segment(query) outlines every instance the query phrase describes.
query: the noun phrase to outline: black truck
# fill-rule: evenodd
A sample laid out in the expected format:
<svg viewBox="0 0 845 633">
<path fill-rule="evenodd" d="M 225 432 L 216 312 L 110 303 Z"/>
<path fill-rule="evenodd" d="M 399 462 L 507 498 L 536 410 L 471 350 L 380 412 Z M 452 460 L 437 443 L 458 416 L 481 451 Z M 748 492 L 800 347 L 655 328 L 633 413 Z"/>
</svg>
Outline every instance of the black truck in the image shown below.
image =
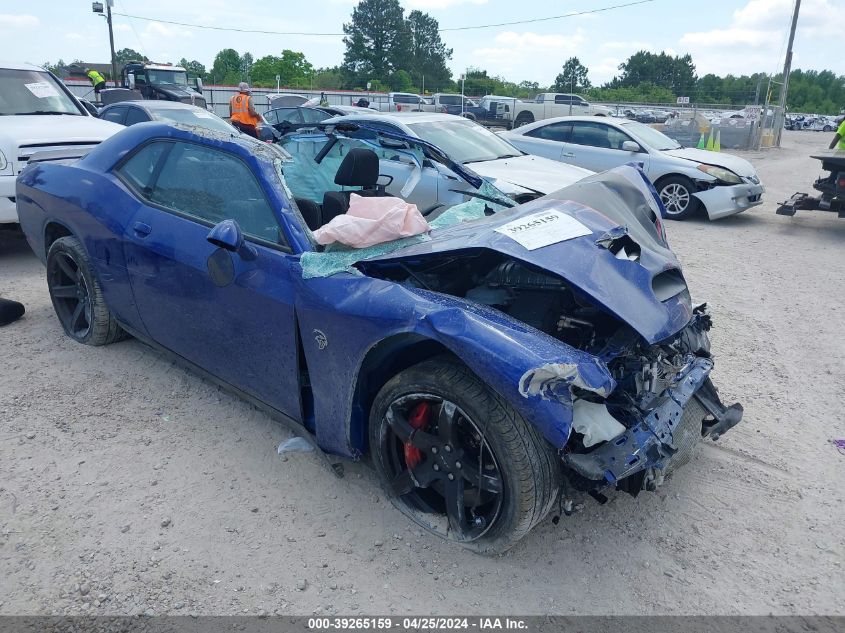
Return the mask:
<svg viewBox="0 0 845 633">
<path fill-rule="evenodd" d="M 208 107 L 202 92 L 202 81 L 198 77 L 190 81 L 185 68 L 168 64 L 161 64 L 138 61 L 129 61 L 121 71 L 121 87 L 103 90 L 100 95 L 103 105 L 129 100 L 165 100 L 190 104 L 204 108 Z"/>
</svg>

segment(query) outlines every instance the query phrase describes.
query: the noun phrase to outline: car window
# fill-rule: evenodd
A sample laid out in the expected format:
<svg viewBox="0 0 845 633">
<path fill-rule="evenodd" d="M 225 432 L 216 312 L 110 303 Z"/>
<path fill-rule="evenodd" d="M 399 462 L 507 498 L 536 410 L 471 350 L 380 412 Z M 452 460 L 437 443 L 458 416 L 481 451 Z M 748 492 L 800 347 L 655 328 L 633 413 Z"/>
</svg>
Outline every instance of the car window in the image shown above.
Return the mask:
<svg viewBox="0 0 845 633">
<path fill-rule="evenodd" d="M 576 144 L 610 149 L 612 146 L 608 133 L 610 129 L 609 126 L 597 123 L 590 122 L 576 121 L 573 125 L 570 142 Z"/>
<path fill-rule="evenodd" d="M 555 104 L 562 104 L 577 103 L 568 95 L 555 95 Z"/>
<path fill-rule="evenodd" d="M 100 118 L 112 122 L 120 124 L 124 124 L 124 119 L 126 114 L 127 108 L 126 106 L 115 106 L 104 111 Z"/>
<path fill-rule="evenodd" d="M 141 148 L 118 168 L 116 172 L 128 185 L 144 196 L 149 196 L 155 169 L 165 149 L 169 147 L 169 143 L 163 142 L 156 142 L 145 145 Z"/>
<path fill-rule="evenodd" d="M 461 96 L 441 96 L 439 100 L 440 104 L 445 105 L 461 105 Z"/>
<path fill-rule="evenodd" d="M 583 98 L 576 96 L 574 96 L 570 99 L 572 99 L 572 103 L 575 105 L 585 106 L 589 105 Z"/>
<path fill-rule="evenodd" d="M 302 108 L 300 111 L 304 123 L 318 123 L 327 119 L 332 115 L 320 110 L 309 108 Z"/>
<path fill-rule="evenodd" d="M 302 116 L 300 112 L 300 108 L 283 109 L 277 110 L 279 123 L 287 122 L 293 124 L 302 123 Z"/>
<path fill-rule="evenodd" d="M 229 153 L 195 144 L 176 142 L 169 152 L 148 197 L 150 201 L 167 208 L 175 210 L 212 225 L 226 219 L 233 219 L 238 222 L 244 235 L 273 243 L 279 243 L 281 238 L 280 227 L 270 206 L 253 173 L 243 161 Z"/>
<path fill-rule="evenodd" d="M 411 104 L 419 104 L 419 98 L 412 95 L 396 94 L 393 98 L 394 103 Z"/>
<path fill-rule="evenodd" d="M 363 120 L 359 121 L 349 121 L 371 128 L 397 133 L 404 134 L 402 130 L 392 124 L 371 120 Z M 358 139 L 373 139 L 379 135 L 369 129 L 365 130 L 361 129 L 349 134 L 350 137 Z"/>
<path fill-rule="evenodd" d="M 556 122 L 535 129 L 525 133 L 525 136 L 560 142 L 568 142 L 571 132 L 572 126 L 572 122 Z"/>
<path fill-rule="evenodd" d="M 607 126 L 607 135 L 612 149 L 621 150 L 624 142 L 633 140 L 630 136 L 614 127 Z"/>
<path fill-rule="evenodd" d="M 129 126 L 139 123 L 149 121 L 150 117 L 142 109 L 135 107 L 129 107 L 126 118 L 126 125 Z"/>
<path fill-rule="evenodd" d="M 278 123 L 278 114 L 276 110 L 269 110 L 264 116 L 266 121 L 272 125 Z"/>
</svg>

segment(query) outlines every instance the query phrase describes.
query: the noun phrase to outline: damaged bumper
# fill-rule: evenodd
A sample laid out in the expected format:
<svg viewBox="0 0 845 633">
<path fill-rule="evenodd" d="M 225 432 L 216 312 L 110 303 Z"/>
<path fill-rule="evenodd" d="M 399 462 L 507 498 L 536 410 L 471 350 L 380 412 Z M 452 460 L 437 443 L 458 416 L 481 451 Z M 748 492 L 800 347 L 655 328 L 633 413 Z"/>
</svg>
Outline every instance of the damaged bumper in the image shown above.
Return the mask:
<svg viewBox="0 0 845 633">
<path fill-rule="evenodd" d="M 563 463 L 582 479 L 580 487 L 594 491 L 612 484 L 635 495 L 644 488 L 654 489 L 674 462 L 685 463 L 695 443 L 703 437 L 709 437 L 715 440 L 739 422 L 742 416 L 742 407 L 738 403 L 726 408 L 721 402 L 708 376 L 714 365 L 709 358 L 691 357 L 690 363 L 678 374 L 674 383 L 666 390 L 641 422 L 589 453 L 564 453 Z M 684 415 L 693 398 L 700 404 L 702 415 Z"/>
<path fill-rule="evenodd" d="M 731 186 L 715 186 L 707 190 L 694 193 L 693 195 L 700 200 L 707 210 L 709 219 L 713 220 L 742 212 L 754 206 L 762 204 L 762 195 L 765 190 L 762 184 L 751 184 L 744 183 Z"/>
</svg>

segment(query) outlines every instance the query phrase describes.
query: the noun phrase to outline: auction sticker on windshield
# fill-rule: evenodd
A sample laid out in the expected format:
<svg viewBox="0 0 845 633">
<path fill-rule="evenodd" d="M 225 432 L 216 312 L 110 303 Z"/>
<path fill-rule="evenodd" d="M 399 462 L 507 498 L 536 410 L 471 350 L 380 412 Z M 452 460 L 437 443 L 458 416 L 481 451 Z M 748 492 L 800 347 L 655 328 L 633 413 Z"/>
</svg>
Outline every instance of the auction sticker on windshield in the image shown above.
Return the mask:
<svg viewBox="0 0 845 633">
<path fill-rule="evenodd" d="M 556 211 L 544 211 L 529 215 L 503 225 L 494 231 L 507 236 L 517 242 L 528 250 L 533 250 L 556 243 L 591 234 L 592 232 L 589 228 L 573 217 Z"/>
<path fill-rule="evenodd" d="M 54 87 L 48 82 L 36 82 L 24 84 L 27 89 L 35 96 L 39 98 L 44 98 L 57 96 L 59 94 Z"/>
</svg>

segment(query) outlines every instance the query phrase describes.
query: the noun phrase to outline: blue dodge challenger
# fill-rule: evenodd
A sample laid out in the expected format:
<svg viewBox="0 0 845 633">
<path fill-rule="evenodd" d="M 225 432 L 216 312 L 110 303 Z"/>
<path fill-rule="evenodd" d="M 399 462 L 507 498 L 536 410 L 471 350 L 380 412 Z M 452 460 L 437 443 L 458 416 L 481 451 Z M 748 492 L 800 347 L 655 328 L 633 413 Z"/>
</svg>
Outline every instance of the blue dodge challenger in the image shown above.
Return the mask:
<svg viewBox="0 0 845 633">
<path fill-rule="evenodd" d="M 591 176 L 551 194 L 513 199 L 427 142 L 397 134 L 329 126 L 288 140 L 284 148 L 201 128 L 147 122 L 120 132 L 75 162 L 35 156 L 16 184 L 18 213 L 30 246 L 46 265 L 48 289 L 66 335 L 85 345 L 106 345 L 131 335 L 167 352 L 296 428 L 328 455 L 370 459 L 396 506 L 424 528 L 482 553 L 504 552 L 558 505 L 566 513 L 578 491 L 603 502 L 613 488 L 633 494 L 660 487 L 666 475 L 689 459 L 701 438 L 716 439 L 742 419 L 741 405 L 723 406 L 709 377 L 713 366 L 707 333 L 712 324 L 705 305 L 693 305 L 679 262 L 666 243 L 658 197 L 641 171 L 632 165 Z M 409 176 L 401 191 L 412 200 L 419 169 L 433 169 L 442 177 L 437 204 L 421 210 L 432 227 L 427 233 L 364 249 L 317 245 L 311 232 L 347 209 L 351 191 L 365 197 L 386 195 L 382 173 L 402 162 Z"/>
</svg>

